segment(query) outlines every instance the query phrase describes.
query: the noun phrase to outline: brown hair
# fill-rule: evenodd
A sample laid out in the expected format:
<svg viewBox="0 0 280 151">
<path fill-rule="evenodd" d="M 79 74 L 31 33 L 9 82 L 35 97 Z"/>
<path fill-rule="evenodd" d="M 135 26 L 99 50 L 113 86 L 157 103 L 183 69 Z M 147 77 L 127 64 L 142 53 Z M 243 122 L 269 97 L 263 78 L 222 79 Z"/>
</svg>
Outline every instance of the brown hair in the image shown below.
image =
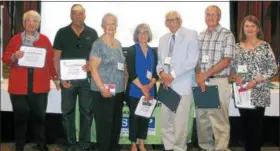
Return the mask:
<svg viewBox="0 0 280 151">
<path fill-rule="evenodd" d="M 256 19 L 258 18 L 252 15 L 247 15 L 249 16 L 246 16 L 243 20 L 241 24 L 239 36 L 239 40 L 243 42 L 247 39 L 246 38 L 244 31 L 244 25 L 246 21 L 252 22 L 253 23 L 259 28 L 259 32 L 257 34 L 257 38 L 263 40 L 264 36 L 261 25 L 258 19 Z"/>
</svg>

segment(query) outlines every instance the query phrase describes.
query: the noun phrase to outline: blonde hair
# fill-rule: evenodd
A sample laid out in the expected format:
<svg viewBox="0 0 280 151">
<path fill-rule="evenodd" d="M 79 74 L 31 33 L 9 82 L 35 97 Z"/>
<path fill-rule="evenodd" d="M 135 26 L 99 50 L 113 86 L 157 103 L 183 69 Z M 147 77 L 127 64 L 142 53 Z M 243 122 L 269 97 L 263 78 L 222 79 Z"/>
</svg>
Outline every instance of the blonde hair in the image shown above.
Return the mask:
<svg viewBox="0 0 280 151">
<path fill-rule="evenodd" d="M 24 23 L 25 22 L 27 17 L 30 16 L 34 17 L 36 20 L 36 22 L 37 20 L 39 24 L 41 21 L 41 17 L 39 13 L 37 11 L 33 10 L 28 10 L 30 11 L 25 12 L 23 16 L 23 25 Z"/>
<path fill-rule="evenodd" d="M 107 18 L 111 17 L 115 19 L 116 27 L 118 24 L 118 20 L 116 16 L 117 15 L 115 15 L 112 13 L 107 13 L 103 16 L 102 21 L 101 27 L 102 26 L 103 27 L 106 22 Z"/>
</svg>

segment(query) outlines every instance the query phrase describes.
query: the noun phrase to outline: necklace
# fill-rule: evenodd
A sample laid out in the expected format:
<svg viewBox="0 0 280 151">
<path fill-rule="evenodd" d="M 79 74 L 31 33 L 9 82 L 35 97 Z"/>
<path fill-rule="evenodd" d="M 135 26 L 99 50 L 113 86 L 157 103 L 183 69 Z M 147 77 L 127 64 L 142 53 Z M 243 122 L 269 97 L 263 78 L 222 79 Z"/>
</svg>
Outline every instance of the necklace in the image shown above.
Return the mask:
<svg viewBox="0 0 280 151">
<path fill-rule="evenodd" d="M 258 43 L 258 40 L 252 41 L 254 40 L 250 41 L 246 41 L 245 44 L 246 45 L 245 48 L 247 47 L 249 49 L 255 50 Z"/>
<path fill-rule="evenodd" d="M 116 48 L 117 47 L 117 43 L 115 39 L 112 39 L 114 40 L 110 42 L 105 40 L 103 37 L 102 39 L 106 46 L 107 44 L 109 47 Z"/>
</svg>

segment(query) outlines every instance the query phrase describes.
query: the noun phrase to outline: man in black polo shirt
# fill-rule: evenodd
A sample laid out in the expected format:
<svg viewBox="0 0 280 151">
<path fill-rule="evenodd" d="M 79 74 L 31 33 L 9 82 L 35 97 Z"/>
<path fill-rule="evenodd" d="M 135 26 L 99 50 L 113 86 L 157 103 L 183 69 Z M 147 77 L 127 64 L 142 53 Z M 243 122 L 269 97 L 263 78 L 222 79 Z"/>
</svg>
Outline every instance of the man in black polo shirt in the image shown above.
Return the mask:
<svg viewBox="0 0 280 151">
<path fill-rule="evenodd" d="M 79 80 L 61 81 L 61 90 L 62 104 L 61 104 L 63 119 L 63 124 L 67 138 L 68 146 L 66 147 L 66 151 L 70 151 L 75 150 L 76 146 L 76 140 L 75 117 L 75 111 L 77 96 L 79 97 L 80 124 L 79 143 L 79 147 L 82 151 L 86 151 L 90 150 L 90 141 L 91 127 L 93 118 L 92 99 L 90 91 L 90 73 L 88 78 L 83 80 Z M 72 23 L 69 25 L 58 30 L 54 42 L 54 46 L 55 51 L 54 56 L 54 64 L 58 74 L 59 72 L 59 65 L 60 59 L 84 59 L 88 60 L 89 54 L 93 43 L 98 37 L 97 32 L 93 29 L 85 25 L 84 21 L 86 17 L 85 10 L 82 5 L 78 4 L 74 4 L 71 9 L 71 17 Z M 89 73 L 88 63 L 83 66 L 83 70 Z"/>
</svg>

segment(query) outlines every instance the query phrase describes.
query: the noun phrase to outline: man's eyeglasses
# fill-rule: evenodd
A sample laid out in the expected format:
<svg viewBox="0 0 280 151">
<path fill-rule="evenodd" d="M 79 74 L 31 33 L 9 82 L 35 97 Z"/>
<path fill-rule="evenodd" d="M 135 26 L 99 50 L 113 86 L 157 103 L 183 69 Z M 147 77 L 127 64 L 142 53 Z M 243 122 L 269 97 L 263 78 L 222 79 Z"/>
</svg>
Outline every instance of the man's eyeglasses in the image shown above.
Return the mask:
<svg viewBox="0 0 280 151">
<path fill-rule="evenodd" d="M 82 46 L 80 42 L 80 39 L 78 39 L 76 43 L 76 48 L 81 48 Z"/>
<path fill-rule="evenodd" d="M 166 22 L 170 23 L 173 22 L 178 21 L 180 19 L 178 18 L 174 18 L 170 19 L 166 19 Z"/>
<path fill-rule="evenodd" d="M 204 17 L 218 17 L 220 15 L 216 14 L 212 13 L 214 14 L 208 13 L 204 15 L 206 16 Z"/>
</svg>

